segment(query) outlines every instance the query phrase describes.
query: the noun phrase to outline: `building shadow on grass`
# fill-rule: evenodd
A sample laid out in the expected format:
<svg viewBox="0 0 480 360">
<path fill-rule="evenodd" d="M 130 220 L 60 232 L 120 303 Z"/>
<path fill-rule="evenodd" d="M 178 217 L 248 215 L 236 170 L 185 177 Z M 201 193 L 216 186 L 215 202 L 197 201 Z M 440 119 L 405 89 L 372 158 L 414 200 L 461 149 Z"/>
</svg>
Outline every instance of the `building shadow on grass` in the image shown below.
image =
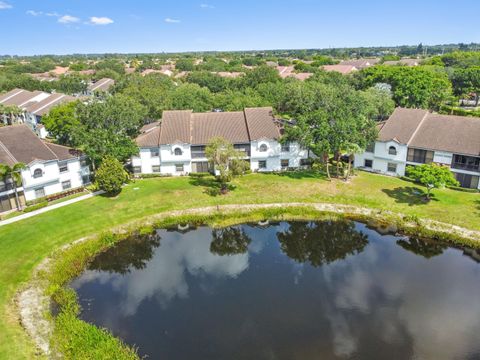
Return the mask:
<svg viewBox="0 0 480 360">
<path fill-rule="evenodd" d="M 189 183 L 194 186 L 204 187 L 204 193 L 214 197 L 221 195 L 221 185 L 212 175 L 196 174 L 190 174 L 190 178 Z M 228 191 L 231 191 L 235 189 L 235 185 L 229 184 L 228 187 Z"/>
<path fill-rule="evenodd" d="M 426 192 L 416 187 L 410 186 L 404 187 L 399 187 L 392 189 L 382 189 L 382 191 L 390 197 L 394 199 L 398 203 L 408 204 L 409 206 L 422 205 L 428 204 L 430 202 L 426 198 Z M 435 195 L 431 193 L 430 201 L 439 201 L 435 197 Z"/>
<path fill-rule="evenodd" d="M 304 179 L 308 178 L 315 179 L 325 179 L 327 178 L 326 174 L 325 174 L 321 172 L 310 170 L 294 170 L 296 171 L 292 171 L 270 172 L 266 172 L 262 174 L 274 176 L 287 177 L 291 179 Z"/>
</svg>

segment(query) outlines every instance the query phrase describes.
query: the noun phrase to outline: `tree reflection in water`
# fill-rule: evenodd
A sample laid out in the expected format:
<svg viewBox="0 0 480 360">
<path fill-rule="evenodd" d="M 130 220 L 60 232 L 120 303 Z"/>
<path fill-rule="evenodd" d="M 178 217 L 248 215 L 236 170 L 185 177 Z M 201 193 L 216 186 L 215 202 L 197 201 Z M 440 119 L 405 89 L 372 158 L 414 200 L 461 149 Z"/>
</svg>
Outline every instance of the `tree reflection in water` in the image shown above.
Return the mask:
<svg viewBox="0 0 480 360">
<path fill-rule="evenodd" d="M 134 236 L 125 241 L 121 241 L 112 248 L 96 256 L 89 266 L 89 270 L 94 270 L 107 271 L 111 273 L 127 274 L 131 272 L 131 268 L 138 269 L 144 269 L 149 261 L 152 259 L 154 253 L 154 249 L 160 245 L 160 237 L 155 234 L 149 234 L 151 235 Z"/>
<path fill-rule="evenodd" d="M 439 240 L 428 239 L 422 239 L 415 237 L 409 237 L 411 238 L 401 239 L 397 240 L 397 244 L 404 248 L 404 249 L 426 258 L 431 258 L 435 256 L 441 255 L 449 246 L 448 244 Z"/>
<path fill-rule="evenodd" d="M 368 236 L 355 229 L 355 223 L 351 221 L 339 221 L 307 222 L 308 223 L 299 222 L 292 222 L 287 230 L 277 233 L 277 235 L 282 251 L 288 256 L 298 262 L 303 263 L 309 261 L 311 265 L 317 267 L 334 261 L 339 259 L 343 259 L 347 256 L 357 254 L 363 251 L 368 242 Z"/>
<path fill-rule="evenodd" d="M 241 227 L 229 227 L 227 228 L 216 229 L 212 230 L 212 241 L 210 247 L 210 251 L 213 253 L 221 256 L 226 255 L 234 255 L 246 253 L 251 242 L 251 238 L 247 235 Z"/>
</svg>

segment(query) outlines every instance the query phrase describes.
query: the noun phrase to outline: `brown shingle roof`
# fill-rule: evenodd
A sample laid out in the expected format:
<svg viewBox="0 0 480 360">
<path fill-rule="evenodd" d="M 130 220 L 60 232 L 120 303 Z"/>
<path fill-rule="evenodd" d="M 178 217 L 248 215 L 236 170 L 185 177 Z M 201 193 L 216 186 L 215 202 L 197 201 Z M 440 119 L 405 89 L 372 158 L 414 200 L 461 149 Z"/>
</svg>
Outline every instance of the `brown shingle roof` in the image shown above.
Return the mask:
<svg viewBox="0 0 480 360">
<path fill-rule="evenodd" d="M 114 85 L 115 83 L 116 82 L 112 79 L 108 78 L 103 78 L 88 86 L 88 90 L 92 91 L 108 91 L 110 87 Z"/>
<path fill-rule="evenodd" d="M 379 140 L 384 141 L 395 140 L 402 144 L 405 144 L 411 147 L 455 153 L 476 156 L 480 156 L 480 118 L 433 114 L 426 110 L 397 108 L 381 129 L 379 133 Z"/>
<path fill-rule="evenodd" d="M 358 70 L 355 66 L 351 65 L 339 64 L 335 64 L 337 65 L 326 65 L 322 66 L 322 69 L 326 71 L 333 71 L 338 72 L 342 74 L 348 74 L 350 73 Z"/>
<path fill-rule="evenodd" d="M 362 58 L 364 59 L 348 60 L 343 61 L 339 64 L 344 65 L 351 65 L 357 68 L 358 69 L 362 69 L 367 67 L 377 65 L 375 64 L 379 63 L 380 59 L 374 58 Z"/>
<path fill-rule="evenodd" d="M 38 138 L 28 126 L 24 124 L 0 127 L 0 163 L 6 163 L 10 165 L 20 162 L 27 164 L 27 165 L 37 160 L 43 161 L 60 160 L 64 160 L 79 156 L 81 153 L 70 148 L 58 145 L 47 143 Z"/>
<path fill-rule="evenodd" d="M 427 110 L 417 109 L 396 108 L 395 110 L 379 133 L 379 141 L 386 141 L 395 140 L 402 144 L 408 144 L 423 119 L 427 116 L 428 112 Z"/>
<path fill-rule="evenodd" d="M 476 156 L 480 156 L 480 118 L 433 114 L 429 113 L 410 142 L 408 146 L 462 154 Z"/>
<path fill-rule="evenodd" d="M 74 97 L 59 93 L 55 93 L 41 101 L 32 103 L 27 105 L 25 109 L 26 111 L 34 114 L 40 116 L 42 116 L 50 111 L 54 107 L 60 104 L 74 101 L 76 100 Z"/>
<path fill-rule="evenodd" d="M 264 107 L 262 108 L 246 108 L 244 111 L 250 137 L 250 140 L 257 140 L 262 138 L 273 139 L 277 139 L 281 136 L 278 127 L 275 125 L 274 120 L 273 111 L 271 107 Z"/>
<path fill-rule="evenodd" d="M 191 139 L 191 126 L 190 122 L 191 118 L 192 110 L 182 110 L 178 111 L 164 111 L 163 114 L 160 137 L 160 144 L 173 144 L 178 142 L 183 143 L 190 143 Z"/>
<path fill-rule="evenodd" d="M 204 145 L 208 143 L 211 138 L 219 136 L 224 138 L 232 143 L 249 143 L 249 137 L 245 120 L 244 112 L 212 112 L 210 113 L 198 113 L 192 114 L 192 121 L 191 144 Z"/>
<path fill-rule="evenodd" d="M 142 134 L 136 138 L 137 145 L 141 147 L 150 147 L 157 146 L 161 144 L 171 144 L 179 142 L 197 145 L 204 145 L 208 143 L 211 138 L 218 136 L 222 137 L 235 144 L 244 143 L 264 138 L 271 139 L 279 139 L 280 133 L 273 116 L 272 108 L 266 107 L 264 108 L 247 108 L 243 111 L 233 112 L 224 112 L 194 113 L 190 110 L 170 111 L 164 111 L 161 126 L 154 126 L 150 125 L 142 128 Z"/>
<path fill-rule="evenodd" d="M 27 90 L 19 89 L 13 89 L 0 97 L 0 103 L 5 105 L 9 105 L 22 106 L 30 102 L 34 98 L 38 95 L 42 94 L 41 90 L 32 92 Z"/>
</svg>

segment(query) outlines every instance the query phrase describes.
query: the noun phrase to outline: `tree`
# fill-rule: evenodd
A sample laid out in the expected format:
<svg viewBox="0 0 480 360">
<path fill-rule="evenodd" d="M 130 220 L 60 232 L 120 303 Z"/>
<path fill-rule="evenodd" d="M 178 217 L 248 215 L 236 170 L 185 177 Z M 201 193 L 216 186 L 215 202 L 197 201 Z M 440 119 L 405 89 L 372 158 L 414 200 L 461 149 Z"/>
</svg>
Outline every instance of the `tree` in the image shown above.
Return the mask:
<svg viewBox="0 0 480 360">
<path fill-rule="evenodd" d="M 0 114 L 2 115 L 3 121 L 2 119 L 3 125 L 10 125 L 14 124 L 18 122 L 18 116 L 22 114 L 23 114 L 23 110 L 18 107 L 19 106 L 13 105 L 8 105 L 0 104 Z"/>
<path fill-rule="evenodd" d="M 407 169 L 407 175 L 416 181 L 417 181 L 426 187 L 427 190 L 426 199 L 430 201 L 431 195 L 431 191 L 436 188 L 439 188 L 447 186 L 458 186 L 459 182 L 455 178 L 453 174 L 447 166 L 439 165 L 432 163 L 430 164 L 424 164 L 416 166 L 409 166 Z"/>
<path fill-rule="evenodd" d="M 57 91 L 69 94 L 80 94 L 84 93 L 87 89 L 87 82 L 85 78 L 79 75 L 73 74 L 68 75 L 62 75 L 53 85 Z"/>
<path fill-rule="evenodd" d="M 77 115 L 80 125 L 75 128 L 72 135 L 74 143 L 78 145 L 88 156 L 92 161 L 95 167 L 105 156 L 112 156 L 122 162 L 138 152 L 138 148 L 132 139 L 137 135 L 141 126 L 143 125 L 146 114 L 146 110 L 143 106 L 133 99 L 127 96 L 120 94 L 116 94 L 118 95 L 95 99 L 85 104 L 80 102 L 77 108 Z"/>
<path fill-rule="evenodd" d="M 241 79 L 241 83 L 242 83 L 244 87 L 249 87 L 254 88 L 261 84 L 271 82 L 275 83 L 281 81 L 281 78 L 278 72 L 275 68 L 270 67 L 266 65 L 262 65 L 252 70 L 247 72 L 245 76 Z"/>
<path fill-rule="evenodd" d="M 27 166 L 23 163 L 17 163 L 11 166 L 4 164 L 0 164 L 0 177 L 6 184 L 9 179 L 13 185 L 16 201 L 17 209 L 21 211 L 22 209 L 22 205 L 19 199 L 17 188 L 22 182 L 22 178 L 21 171 L 27 169 Z"/>
<path fill-rule="evenodd" d="M 472 68 L 461 69 L 455 69 L 452 78 L 452 83 L 455 95 L 460 96 L 467 96 L 471 94 L 475 96 L 475 106 L 478 106 L 480 98 L 480 67 L 470 67 Z"/>
<path fill-rule="evenodd" d="M 227 140 L 221 137 L 214 137 L 209 142 L 205 150 L 206 156 L 214 171 L 217 179 L 221 186 L 221 193 L 224 194 L 228 191 L 228 184 L 234 176 L 240 175 L 242 169 L 238 165 L 242 155 L 239 151 L 235 150 L 232 144 Z"/>
<path fill-rule="evenodd" d="M 69 102 L 71 103 L 61 104 L 50 110 L 48 114 L 42 117 L 42 122 L 49 133 L 52 136 L 56 139 L 58 143 L 64 145 L 75 146 L 72 137 L 73 130 L 78 127 L 80 123 L 76 115 L 76 109 L 79 102 Z"/>
<path fill-rule="evenodd" d="M 121 190 L 122 186 L 128 179 L 128 175 L 123 166 L 117 159 L 111 156 L 106 156 L 103 160 L 95 175 L 95 180 L 98 187 L 109 195 L 114 195 L 118 194 Z"/>
<path fill-rule="evenodd" d="M 169 100 L 172 106 L 172 109 L 179 110 L 186 110 L 191 109 L 195 112 L 203 112 L 212 110 L 213 99 L 213 95 L 208 88 L 203 88 L 196 84 L 187 83 L 180 85 L 173 90 L 169 95 Z"/>
</svg>

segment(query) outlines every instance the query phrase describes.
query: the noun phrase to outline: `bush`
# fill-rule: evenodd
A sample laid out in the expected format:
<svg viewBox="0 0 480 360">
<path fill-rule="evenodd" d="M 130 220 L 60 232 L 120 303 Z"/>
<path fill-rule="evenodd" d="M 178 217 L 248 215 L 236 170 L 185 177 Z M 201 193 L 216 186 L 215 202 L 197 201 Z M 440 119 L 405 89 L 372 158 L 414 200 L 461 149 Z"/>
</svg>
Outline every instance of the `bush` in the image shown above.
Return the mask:
<svg viewBox="0 0 480 360">
<path fill-rule="evenodd" d="M 23 210 L 24 213 L 28 213 L 45 207 L 48 206 L 48 201 L 44 200 L 43 201 L 27 207 Z"/>
<path fill-rule="evenodd" d="M 101 164 L 96 173 L 96 184 L 98 185 L 99 189 L 104 190 L 107 194 L 112 195 L 118 194 L 121 190 L 123 184 L 127 182 L 129 178 L 128 175 L 123 166 L 115 157 L 108 156 L 103 159 Z"/>
<path fill-rule="evenodd" d="M 157 178 L 171 177 L 173 176 L 169 174 L 165 174 L 154 173 L 150 174 L 142 174 L 134 175 L 138 178 L 142 179 Z"/>
<path fill-rule="evenodd" d="M 471 193 L 476 193 L 480 192 L 478 189 L 469 188 L 465 188 L 457 186 L 447 186 L 448 189 L 459 191 Z"/>
</svg>

